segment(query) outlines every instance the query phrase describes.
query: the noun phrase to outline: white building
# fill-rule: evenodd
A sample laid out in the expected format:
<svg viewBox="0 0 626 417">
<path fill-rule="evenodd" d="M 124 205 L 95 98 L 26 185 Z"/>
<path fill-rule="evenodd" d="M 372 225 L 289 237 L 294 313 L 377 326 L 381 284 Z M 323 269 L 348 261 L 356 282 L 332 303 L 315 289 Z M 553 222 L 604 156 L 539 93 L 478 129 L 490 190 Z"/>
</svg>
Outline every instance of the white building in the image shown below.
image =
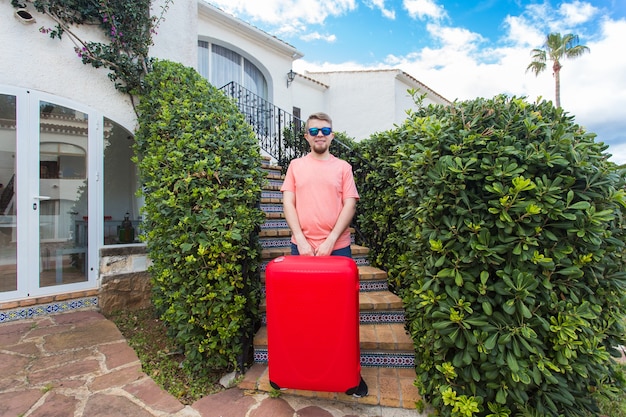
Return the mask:
<svg viewBox="0 0 626 417">
<path fill-rule="evenodd" d="M 117 91 L 107 76 L 107 70 L 82 65 L 68 36 L 59 41 L 39 32 L 39 28 L 56 26 L 52 20 L 36 11 L 30 2 L 20 14 L 7 0 L 0 3 L 0 202 L 0 323 L 24 312 L 24 306 L 46 303 L 57 303 L 61 300 L 96 297 L 106 277 L 145 270 L 147 261 L 139 243 L 118 230 L 126 214 L 138 228 L 141 202 L 135 195 L 138 184 L 136 169 L 130 159 L 132 138 L 136 125 L 136 117 L 129 97 Z M 358 140 L 402 122 L 413 103 L 406 90 L 417 89 L 427 94 L 426 103 L 449 103 L 445 99 L 402 70 L 380 70 L 349 72 L 311 72 L 296 74 L 291 71 L 293 62 L 304 54 L 283 41 L 225 13 L 202 0 L 172 2 L 154 40 L 150 56 L 174 61 L 193 67 L 218 87 L 231 83 L 232 91 L 243 91 L 257 107 L 253 120 L 268 129 L 276 123 L 266 115 L 278 112 L 289 120 L 304 118 L 313 112 L 324 111 L 332 115 L 335 128 Z M 73 29 L 83 39 L 106 42 L 97 28 L 81 26 Z M 112 257 L 110 248 L 119 248 L 125 255 Z M 157 0 L 152 10 L 161 11 Z"/>
</svg>

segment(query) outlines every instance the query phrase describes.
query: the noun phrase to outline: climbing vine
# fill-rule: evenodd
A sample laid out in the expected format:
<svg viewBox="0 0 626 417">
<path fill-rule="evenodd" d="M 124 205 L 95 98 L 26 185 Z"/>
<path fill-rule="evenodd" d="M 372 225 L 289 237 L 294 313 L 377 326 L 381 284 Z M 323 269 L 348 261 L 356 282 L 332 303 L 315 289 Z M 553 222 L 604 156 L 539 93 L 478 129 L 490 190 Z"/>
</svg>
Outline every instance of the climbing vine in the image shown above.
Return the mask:
<svg viewBox="0 0 626 417">
<path fill-rule="evenodd" d="M 53 39 L 60 39 L 65 35 L 73 41 L 76 54 L 83 62 L 96 68 L 104 67 L 110 70 L 108 76 L 118 90 L 132 96 L 141 94 L 142 78 L 149 72 L 152 60 L 149 56 L 149 47 L 154 44 L 152 39 L 172 0 L 165 0 L 161 9 L 161 13 L 155 16 L 151 12 L 151 0 L 40 0 L 28 1 L 12 0 L 13 7 L 25 10 L 30 2 L 36 11 L 50 17 L 57 24 L 53 27 L 41 26 L 39 32 L 49 35 Z M 82 25 L 99 26 L 109 42 L 99 42 L 82 39 L 73 28 Z"/>
</svg>

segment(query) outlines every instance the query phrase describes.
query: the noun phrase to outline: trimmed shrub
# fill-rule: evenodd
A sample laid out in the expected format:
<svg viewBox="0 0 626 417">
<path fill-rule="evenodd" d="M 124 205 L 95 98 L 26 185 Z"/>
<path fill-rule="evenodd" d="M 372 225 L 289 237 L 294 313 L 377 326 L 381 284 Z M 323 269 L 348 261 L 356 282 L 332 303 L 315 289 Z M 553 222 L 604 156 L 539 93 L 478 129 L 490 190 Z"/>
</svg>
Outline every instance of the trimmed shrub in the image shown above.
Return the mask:
<svg viewBox="0 0 626 417">
<path fill-rule="evenodd" d="M 135 139 L 135 148 L 142 180 L 145 200 L 143 229 L 151 264 L 150 269 L 154 291 L 153 302 L 187 357 L 185 365 L 194 370 L 233 368 L 245 360 L 243 347 L 253 335 L 260 296 L 258 269 L 260 258 L 257 231 L 265 216 L 258 207 L 264 176 L 260 162 L 260 154 L 256 138 L 233 102 L 211 85 L 194 70 L 168 61 L 157 61 L 145 79 L 145 92 L 138 107 L 140 124 Z"/>
<path fill-rule="evenodd" d="M 624 171 L 608 160 L 607 145 L 593 141 L 596 136 L 574 123 L 573 117 L 545 102 L 531 104 L 520 98 L 497 97 L 456 103 L 449 107 L 430 106 L 411 113 L 405 123 L 394 130 L 376 135 L 361 148 L 380 169 L 370 173 L 361 188 L 365 211 L 359 218 L 363 231 L 377 239 L 377 264 L 391 265 L 390 278 L 404 299 L 408 329 L 415 343 L 417 385 L 425 399 L 443 416 L 581 416 L 598 413 L 593 393 L 601 387 L 605 395 L 624 395 L 623 377 L 613 358 L 620 355 L 616 348 L 626 342 L 624 323 L 626 292 L 624 213 Z"/>
</svg>

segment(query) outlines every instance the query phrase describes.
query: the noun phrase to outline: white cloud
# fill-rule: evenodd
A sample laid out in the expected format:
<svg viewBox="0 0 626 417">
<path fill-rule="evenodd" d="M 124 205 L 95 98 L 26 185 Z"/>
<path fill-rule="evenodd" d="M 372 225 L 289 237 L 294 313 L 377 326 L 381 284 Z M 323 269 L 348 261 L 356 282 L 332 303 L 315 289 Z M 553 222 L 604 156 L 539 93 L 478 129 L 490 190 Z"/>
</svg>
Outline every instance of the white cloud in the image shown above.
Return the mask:
<svg viewBox="0 0 626 417">
<path fill-rule="evenodd" d="M 281 27 L 285 21 L 296 23 L 306 24 L 313 16 L 316 22 L 321 24 L 330 16 L 337 16 L 356 9 L 356 0 L 257 0 L 253 1 L 247 0 L 211 0 L 211 3 L 225 11 L 236 16 L 249 18 L 253 22 L 258 21 Z"/>
<path fill-rule="evenodd" d="M 564 24 L 568 26 L 573 26 L 585 23 L 594 17 L 600 10 L 589 3 L 580 1 L 575 1 L 572 3 L 563 3 L 559 9 L 559 14 L 563 16 Z"/>
<path fill-rule="evenodd" d="M 477 43 L 483 40 L 481 35 L 470 31 L 464 28 L 442 26 L 438 24 L 427 24 L 427 32 L 435 39 L 439 40 L 443 44 L 443 48 L 450 48 L 455 50 L 459 49 L 470 50 L 474 50 Z"/>
<path fill-rule="evenodd" d="M 447 15 L 444 8 L 436 3 L 434 0 L 403 0 L 403 7 L 408 11 L 409 15 L 413 18 L 417 18 L 421 20 L 427 18 L 437 20 L 444 19 Z"/>
<path fill-rule="evenodd" d="M 330 43 L 332 43 L 336 41 L 336 36 L 333 34 L 328 35 L 323 35 L 317 32 L 312 32 L 301 36 L 299 37 L 304 41 L 310 41 L 321 40 Z"/>
<path fill-rule="evenodd" d="M 391 20 L 394 20 L 396 16 L 395 11 L 396 10 L 391 9 L 387 9 L 385 6 L 385 0 L 365 0 L 365 3 L 368 7 L 373 8 L 379 9 L 384 17 Z"/>
<path fill-rule="evenodd" d="M 533 48 L 540 47 L 546 39 L 546 33 L 542 30 L 534 26 L 525 19 L 518 16 L 507 16 L 505 19 L 505 27 L 508 27 L 508 31 L 506 32 L 505 39 L 509 42 L 520 47 Z"/>
</svg>

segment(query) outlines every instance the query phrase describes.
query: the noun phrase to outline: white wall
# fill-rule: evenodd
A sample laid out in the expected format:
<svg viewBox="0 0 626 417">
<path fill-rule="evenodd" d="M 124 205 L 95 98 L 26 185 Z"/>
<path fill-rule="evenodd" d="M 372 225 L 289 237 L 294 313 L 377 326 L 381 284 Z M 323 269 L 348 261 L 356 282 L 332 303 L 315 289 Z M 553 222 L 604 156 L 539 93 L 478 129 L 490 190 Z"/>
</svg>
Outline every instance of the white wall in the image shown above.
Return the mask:
<svg viewBox="0 0 626 417">
<path fill-rule="evenodd" d="M 47 35 L 39 32 L 40 27 L 55 27 L 55 22 L 36 12 L 29 2 L 29 10 L 36 19 L 36 23 L 24 24 L 14 16 L 15 10 L 8 1 L 1 1 L 0 6 L 0 79 L 2 84 L 42 91 L 79 102 L 98 110 L 132 131 L 136 125 L 135 118 L 129 98 L 115 90 L 107 75 L 107 70 L 102 68 L 98 69 L 83 64 L 81 60 L 74 51 L 75 46 L 68 36 L 63 36 L 62 40 L 52 39 Z M 103 41 L 98 28 L 82 26 L 75 29 L 81 38 L 92 41 Z"/>
<path fill-rule="evenodd" d="M 298 94 L 294 99 L 294 105 L 303 108 L 303 118 L 315 111 L 325 111 L 331 116 L 335 130 L 342 131 L 359 142 L 375 133 L 389 130 L 403 123 L 407 116 L 406 111 L 417 107 L 407 91 L 412 88 L 428 94 L 424 104 L 437 103 L 446 104 L 447 100 L 434 92 L 409 75 L 398 69 L 386 70 L 339 71 L 327 72 L 306 72 L 305 76 L 314 79 L 328 87 L 322 88 L 311 83 L 305 85 L 301 82 L 296 84 Z M 310 103 L 319 107 L 311 109 Z"/>
<path fill-rule="evenodd" d="M 159 25 L 153 38 L 154 45 L 150 48 L 150 55 L 156 57 L 182 63 L 183 65 L 195 68 L 197 67 L 197 51 L 198 9 L 196 1 L 184 0 L 186 1 L 173 1 L 168 4 L 168 8 L 164 15 Z M 151 15 L 155 16 L 161 16 L 164 0 L 155 0 L 152 5 Z"/>
<path fill-rule="evenodd" d="M 301 117 L 305 122 L 309 115 L 321 111 L 326 112 L 327 108 L 326 99 L 327 99 L 326 92 L 328 88 L 325 84 L 313 80 L 304 75 L 297 75 L 288 90 L 292 101 L 294 106 L 301 109 Z"/>
<path fill-rule="evenodd" d="M 396 118 L 396 94 L 394 73 L 387 71 L 347 71 L 345 72 L 311 73 L 312 76 L 329 85 L 326 95 L 326 112 L 333 118 L 333 126 L 336 131 L 345 131 L 347 135 L 358 141 L 367 138 L 372 134 L 392 128 Z"/>
</svg>

